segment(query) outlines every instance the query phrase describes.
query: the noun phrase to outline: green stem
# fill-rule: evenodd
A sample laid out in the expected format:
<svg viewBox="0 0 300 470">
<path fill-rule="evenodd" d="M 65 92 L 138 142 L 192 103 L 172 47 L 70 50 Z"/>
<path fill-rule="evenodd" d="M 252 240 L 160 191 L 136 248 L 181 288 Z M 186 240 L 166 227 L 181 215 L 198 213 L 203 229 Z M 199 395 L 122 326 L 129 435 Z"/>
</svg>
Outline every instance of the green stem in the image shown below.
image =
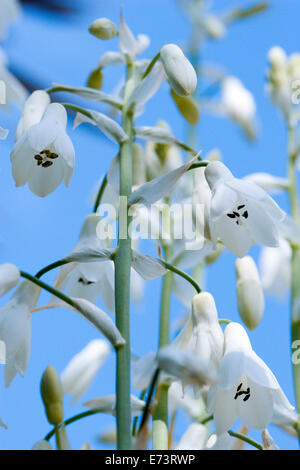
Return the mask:
<svg viewBox="0 0 300 470">
<path fill-rule="evenodd" d="M 132 64 L 127 64 L 127 79 L 125 88 L 124 105 L 122 116 L 122 126 L 129 139 L 120 145 L 120 196 L 126 199 L 126 203 L 124 208 L 120 207 L 119 222 L 119 234 L 118 247 L 115 259 L 115 295 L 116 325 L 126 342 L 125 346 L 117 351 L 116 391 L 117 407 L 116 405 L 117 427 L 117 441 L 118 449 L 123 450 L 129 450 L 131 447 L 131 424 L 130 401 L 130 364 L 131 360 L 130 341 L 130 283 L 131 261 L 131 239 L 128 233 L 130 218 L 128 217 L 127 202 L 132 190 L 132 146 L 133 138 L 132 125 L 133 117 L 131 112 L 127 110 L 126 101 L 131 92 L 134 85 L 133 81 L 134 67 Z M 123 220 L 124 216 L 126 219 L 125 223 Z M 125 231 L 125 236 L 121 234 Z"/>
<path fill-rule="evenodd" d="M 101 202 L 102 197 L 105 189 L 107 185 L 107 174 L 106 174 L 103 179 L 98 192 L 95 202 L 93 210 L 93 213 L 96 213 L 98 209 Z"/>
<path fill-rule="evenodd" d="M 153 450 L 168 450 L 168 386 L 165 384 L 161 384 L 158 389 L 158 402 L 153 415 Z M 162 289 L 160 311 L 159 347 L 169 344 L 170 338 L 169 339 L 170 331 L 170 301 L 173 279 L 173 275 L 171 271 L 164 276 Z M 172 246 L 165 246 L 165 257 L 168 261 L 172 254 Z"/>
<path fill-rule="evenodd" d="M 73 423 L 86 417 L 91 416 L 95 414 L 101 413 L 102 411 L 96 409 L 92 409 L 85 412 L 83 412 L 65 420 L 63 424 L 66 426 L 67 426 Z M 48 441 L 53 437 L 56 432 L 56 428 L 54 427 L 44 438 L 44 440 Z"/>
<path fill-rule="evenodd" d="M 65 260 L 67 259 L 63 259 L 52 263 L 43 268 L 35 274 L 35 277 L 38 278 L 42 277 L 43 275 L 52 270 L 58 267 L 60 267 L 64 265 L 69 263 L 71 261 Z"/>
<path fill-rule="evenodd" d="M 60 440 L 59 429 L 59 425 L 56 425 L 54 429 L 54 431 L 56 438 L 56 444 L 57 450 L 62 450 L 61 439 Z"/>
<path fill-rule="evenodd" d="M 159 260 L 162 265 L 169 270 L 185 279 L 186 280 L 194 287 L 197 293 L 201 293 L 201 289 L 197 282 L 190 276 L 188 274 L 176 267 L 171 264 L 170 264 L 164 260 Z M 172 281 L 173 280 L 169 281 L 172 285 Z"/>
<path fill-rule="evenodd" d="M 235 431 L 229 430 L 228 433 L 231 436 L 239 439 L 251 445 L 257 449 L 259 450 L 263 450 L 263 448 L 261 444 L 245 435 Z"/>
<path fill-rule="evenodd" d="M 160 370 L 157 368 L 152 378 L 148 394 L 146 403 L 142 417 L 139 429 L 139 434 L 147 421 L 150 410 L 151 405 L 154 392 L 158 379 Z"/>
<path fill-rule="evenodd" d="M 39 286 L 50 293 L 59 298 L 77 310 L 81 312 L 82 310 L 80 306 L 78 304 L 65 294 L 49 285 L 37 278 L 37 277 L 33 276 L 26 272 L 22 271 L 20 271 L 21 277 L 25 278 L 26 279 Z"/>
<path fill-rule="evenodd" d="M 292 272 L 291 281 L 291 335 L 292 347 L 294 342 L 300 340 L 300 319 L 299 312 L 296 312 L 296 307 L 299 300 L 300 292 L 300 285 L 299 281 L 300 277 L 300 248 L 297 246 L 292 246 L 292 264 L 291 268 Z M 287 170 L 289 182 L 289 186 L 288 190 L 292 216 L 295 222 L 300 226 L 300 218 L 298 197 L 298 193 L 295 164 L 296 162 L 296 156 L 294 152 L 294 128 L 288 128 L 288 152 L 289 156 L 288 161 L 288 166 Z M 294 385 L 297 408 L 298 412 L 300 409 L 300 365 L 293 361 L 293 369 Z M 300 431 L 299 426 L 296 427 L 298 434 L 300 441 Z M 293 352 L 293 348 L 291 348 L 291 353 Z"/>
<path fill-rule="evenodd" d="M 142 78 L 143 79 L 150 73 L 158 59 L 160 58 L 160 53 L 161 52 L 157 53 L 147 67 L 146 70 L 143 75 Z"/>
</svg>

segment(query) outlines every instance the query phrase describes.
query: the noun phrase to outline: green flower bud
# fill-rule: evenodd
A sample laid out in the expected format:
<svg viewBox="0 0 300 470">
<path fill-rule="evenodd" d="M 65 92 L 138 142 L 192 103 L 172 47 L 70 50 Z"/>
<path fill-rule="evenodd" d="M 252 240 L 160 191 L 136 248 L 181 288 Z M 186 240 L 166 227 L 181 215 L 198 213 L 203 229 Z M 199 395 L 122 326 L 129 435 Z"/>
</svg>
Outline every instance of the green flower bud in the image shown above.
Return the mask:
<svg viewBox="0 0 300 470">
<path fill-rule="evenodd" d="M 199 119 L 199 112 L 198 107 L 195 101 L 191 96 L 185 97 L 178 95 L 172 88 L 171 90 L 171 95 L 179 111 L 189 124 L 194 125 L 196 125 Z"/>
<path fill-rule="evenodd" d="M 87 87 L 99 90 L 102 88 L 103 81 L 103 77 L 102 68 L 98 68 L 94 70 L 93 70 L 89 76 L 87 82 Z"/>
<path fill-rule="evenodd" d="M 42 377 L 40 386 L 40 390 L 42 398 L 45 408 L 47 418 L 50 424 L 56 425 L 60 424 L 63 420 L 63 390 L 61 382 L 59 377 L 56 371 L 53 367 L 49 365 L 45 371 Z"/>
<path fill-rule="evenodd" d="M 101 18 L 96 20 L 91 24 L 89 28 L 89 32 L 96 37 L 101 39 L 103 40 L 107 40 L 111 38 L 116 36 L 118 33 L 117 27 L 113 22 L 106 18 Z"/>
</svg>

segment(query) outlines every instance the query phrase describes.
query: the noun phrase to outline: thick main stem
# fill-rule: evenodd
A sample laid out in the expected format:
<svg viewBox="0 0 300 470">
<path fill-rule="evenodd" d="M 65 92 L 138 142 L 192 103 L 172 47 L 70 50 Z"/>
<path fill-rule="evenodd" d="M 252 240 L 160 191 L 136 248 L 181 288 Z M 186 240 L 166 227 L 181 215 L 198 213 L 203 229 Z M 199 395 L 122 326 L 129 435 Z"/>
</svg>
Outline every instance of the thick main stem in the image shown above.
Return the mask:
<svg viewBox="0 0 300 470">
<path fill-rule="evenodd" d="M 125 132 L 129 136 L 129 140 L 121 144 L 120 149 L 120 196 L 125 202 L 125 206 L 120 205 L 118 247 L 115 259 L 115 295 L 116 325 L 126 342 L 125 346 L 120 348 L 117 352 L 116 369 L 116 406 L 117 428 L 117 443 L 118 449 L 127 450 L 131 449 L 131 421 L 130 398 L 130 363 L 131 359 L 130 340 L 130 283 L 131 261 L 131 239 L 128 233 L 129 223 L 127 208 L 127 202 L 132 190 L 132 113 L 126 108 L 126 101 L 130 93 L 133 73 L 134 72 L 133 65 L 129 64 L 127 67 L 127 80 L 125 90 L 124 103 L 124 107 L 122 115 L 122 126 Z"/>
<path fill-rule="evenodd" d="M 297 246 L 292 246 L 291 289 L 291 339 L 292 343 L 291 354 L 293 353 L 293 347 L 294 341 L 300 340 L 300 313 L 299 308 L 297 308 L 300 296 L 300 285 L 299 281 L 300 277 L 300 248 Z M 288 134 L 288 151 L 289 155 L 288 164 L 289 192 L 289 196 L 292 216 L 295 222 L 300 226 L 300 218 L 298 196 L 298 192 L 295 166 L 296 156 L 294 152 L 294 132 L 292 128 L 290 128 Z M 300 364 L 293 362 L 293 368 L 294 386 L 298 413 L 300 409 Z M 300 440 L 300 423 L 297 427 L 298 436 Z"/>
<path fill-rule="evenodd" d="M 164 384 L 161 384 L 158 389 L 158 403 L 155 409 L 153 417 L 153 449 L 158 450 L 168 450 L 168 386 Z M 165 275 L 163 282 L 161 298 L 160 313 L 159 347 L 169 344 L 170 321 L 169 317 L 170 311 L 170 301 L 173 278 L 172 272 L 170 272 Z M 171 256 L 172 246 L 165 246 L 165 259 L 168 260 Z"/>
</svg>

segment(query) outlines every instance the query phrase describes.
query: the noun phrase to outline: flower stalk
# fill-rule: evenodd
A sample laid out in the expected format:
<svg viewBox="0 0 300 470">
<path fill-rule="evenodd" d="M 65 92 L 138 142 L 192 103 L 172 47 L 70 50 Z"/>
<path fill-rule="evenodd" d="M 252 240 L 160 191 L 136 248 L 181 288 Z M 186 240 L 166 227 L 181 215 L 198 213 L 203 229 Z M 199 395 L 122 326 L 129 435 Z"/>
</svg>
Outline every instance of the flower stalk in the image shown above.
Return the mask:
<svg viewBox="0 0 300 470">
<path fill-rule="evenodd" d="M 293 342 L 300 339 L 300 320 L 295 312 L 297 299 L 299 299 L 300 291 L 300 286 L 299 282 L 300 276 L 300 248 L 297 246 L 291 246 L 292 250 L 292 264 L 291 268 L 292 272 L 291 279 L 291 341 Z M 296 161 L 296 156 L 293 149 L 294 147 L 294 129 L 289 126 L 288 133 L 288 167 L 289 189 L 288 190 L 292 216 L 295 222 L 300 226 L 300 217 L 298 197 L 298 190 L 297 186 L 295 165 Z M 299 365 L 293 363 L 293 371 L 295 395 L 298 412 L 300 409 L 300 369 Z M 300 440 L 300 425 L 297 425 L 296 428 L 299 440 Z"/>
<path fill-rule="evenodd" d="M 131 359 L 130 342 L 130 281 L 131 259 L 131 240 L 128 230 L 130 222 L 130 217 L 126 217 L 127 221 L 126 227 L 122 227 L 122 215 L 120 212 L 119 219 L 119 232 L 118 247 L 114 262 L 115 264 L 115 295 L 116 325 L 127 344 L 117 351 L 116 389 L 117 443 L 118 449 L 123 450 L 129 450 L 131 447 L 131 424 L 130 401 L 130 363 Z M 132 90 L 134 73 L 134 64 L 128 63 L 127 68 L 127 72 L 124 101 L 124 106 L 122 114 L 122 126 L 129 139 L 120 145 L 120 196 L 128 199 L 132 190 L 132 149 L 133 137 L 132 124 L 133 118 L 132 111 L 127 108 L 126 102 Z M 121 234 L 126 229 L 126 237 L 122 239 Z"/>
<path fill-rule="evenodd" d="M 168 425 L 168 385 L 162 384 L 157 388 L 158 398 L 158 402 L 153 415 L 153 450 L 168 450 L 168 438 L 169 434 Z M 159 348 L 168 344 L 169 344 L 170 324 L 170 300 L 172 288 L 173 277 L 173 273 L 169 272 L 164 277 L 162 288 L 160 310 L 159 344 Z M 172 251 L 172 246 L 165 246 L 164 250 L 165 258 L 166 260 L 170 259 Z"/>
</svg>

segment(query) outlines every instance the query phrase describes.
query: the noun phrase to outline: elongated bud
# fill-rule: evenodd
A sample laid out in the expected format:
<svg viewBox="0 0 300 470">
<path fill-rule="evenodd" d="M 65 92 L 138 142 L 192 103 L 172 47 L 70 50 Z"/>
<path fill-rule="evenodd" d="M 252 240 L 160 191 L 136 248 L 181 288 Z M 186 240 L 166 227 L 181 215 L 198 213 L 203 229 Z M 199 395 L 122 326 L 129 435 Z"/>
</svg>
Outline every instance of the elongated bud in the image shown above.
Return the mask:
<svg viewBox="0 0 300 470">
<path fill-rule="evenodd" d="M 41 394 L 45 408 L 46 413 L 49 423 L 56 425 L 60 424 L 63 420 L 63 390 L 61 382 L 58 375 L 56 371 L 53 367 L 49 365 L 42 376 L 40 388 Z"/>
<path fill-rule="evenodd" d="M 189 124 L 194 125 L 196 125 L 199 119 L 199 112 L 198 107 L 195 101 L 192 97 L 189 96 L 185 97 L 178 95 L 172 88 L 171 91 L 171 95 L 179 111 Z"/>
<path fill-rule="evenodd" d="M 91 24 L 89 28 L 89 32 L 96 37 L 101 39 L 103 40 L 107 40 L 116 36 L 118 33 L 117 27 L 113 22 L 106 18 L 101 18 L 96 20 Z"/>
<path fill-rule="evenodd" d="M 254 261 L 250 256 L 245 256 L 247 257 L 237 259 L 236 264 L 237 290 L 237 297 L 239 313 L 245 325 L 252 330 L 256 328 L 260 322 L 262 318 L 264 310 L 264 295 L 257 268 Z"/>
<path fill-rule="evenodd" d="M 172 87 L 177 94 L 181 96 L 187 96 L 193 93 L 196 87 L 197 83 L 197 78 L 195 70 L 191 64 L 185 56 L 182 51 L 177 45 L 173 44 L 168 44 L 163 46 L 160 52 L 160 57 L 164 67 L 167 76 L 170 82 Z"/>
<path fill-rule="evenodd" d="M 103 75 L 102 68 L 98 68 L 94 70 L 90 73 L 90 74 L 87 81 L 87 87 L 99 90 L 102 88 L 103 82 Z"/>
</svg>

